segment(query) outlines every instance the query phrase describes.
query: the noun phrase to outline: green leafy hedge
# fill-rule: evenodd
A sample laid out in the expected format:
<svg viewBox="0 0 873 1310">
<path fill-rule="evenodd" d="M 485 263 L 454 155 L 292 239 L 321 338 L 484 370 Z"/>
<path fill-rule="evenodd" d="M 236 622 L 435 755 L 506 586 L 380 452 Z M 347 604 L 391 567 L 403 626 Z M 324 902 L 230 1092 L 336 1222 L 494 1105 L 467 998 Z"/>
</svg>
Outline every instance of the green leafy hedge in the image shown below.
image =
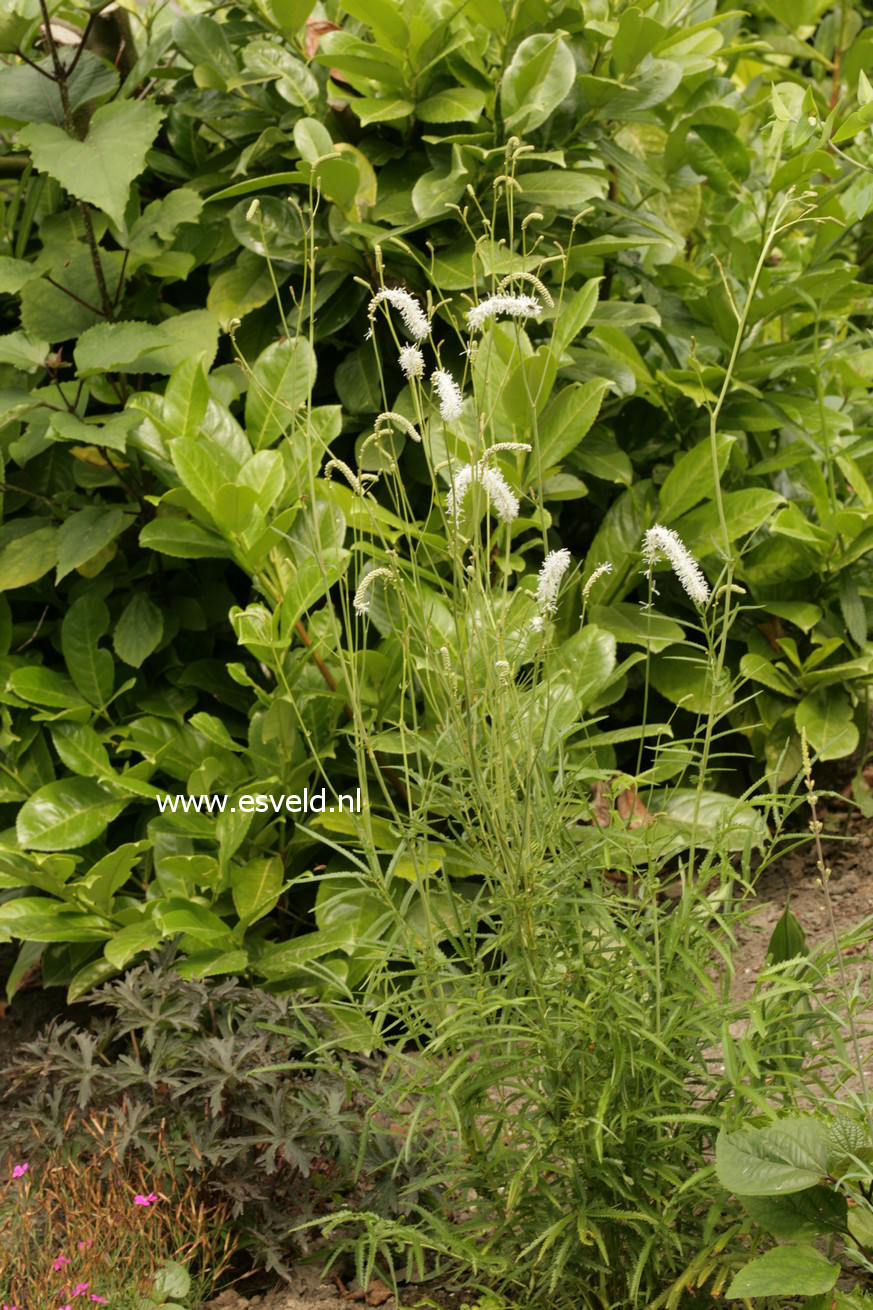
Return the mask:
<svg viewBox="0 0 873 1310">
<path fill-rule="evenodd" d="M 281 984 L 309 957 L 353 957 L 356 937 L 339 897 L 288 887 L 325 852 L 318 837 L 283 818 L 157 814 L 156 792 L 299 791 L 328 766 L 340 791 L 359 775 L 345 744 L 344 694 L 333 676 L 324 598 L 356 562 L 354 506 L 336 481 L 308 484 L 309 456 L 324 449 L 373 473 L 399 460 L 409 504 L 426 532 L 431 496 L 417 448 L 400 430 L 364 447 L 380 412 L 416 417 L 401 370 L 373 355 L 366 304 L 382 278 L 432 304 L 444 363 L 462 374 L 464 341 L 454 325 L 464 307 L 508 278 L 542 287 L 558 307 L 517 337 L 498 326 L 488 338 L 502 365 L 491 413 L 492 441 L 536 441 L 538 474 L 522 520 L 584 565 L 613 564 L 589 596 L 604 669 L 585 709 L 609 714 L 614 737 L 596 752 L 600 770 L 633 764 L 642 702 L 641 652 L 649 656 L 650 716 L 688 732 L 708 701 L 706 663 L 685 647 L 681 622 L 640 618 L 640 537 L 656 520 L 676 530 L 716 579 L 724 563 L 710 453 L 710 422 L 744 312 L 747 330 L 718 419 L 722 490 L 744 606 L 727 645 L 732 731 L 764 768 L 785 777 L 795 769 L 800 728 L 823 758 L 840 759 L 867 742 L 873 520 L 868 389 L 873 359 L 867 340 L 873 30 L 853 5 L 756 3 L 747 17 L 714 1 L 689 14 L 682 0 L 624 5 L 533 0 L 346 0 L 314 10 L 307 0 L 265 0 L 177 18 L 166 8 L 99 18 L 83 3 L 52 6 L 70 41 L 44 39 L 38 0 L 13 0 L 0 19 L 0 128 L 3 132 L 0 381 L 4 517 L 0 537 L 3 834 L 0 933 L 24 942 L 10 986 L 41 956 L 44 977 L 81 993 L 166 937 L 182 934 L 190 973 L 256 971 Z M 396 649 L 386 629 L 362 666 L 363 695 L 373 733 L 391 731 Z M 332 573 L 313 566 L 308 544 L 314 504 L 323 534 L 332 523 Z M 555 625 L 561 641 L 574 632 L 579 583 Z M 518 581 L 535 537 L 500 564 Z M 671 613 L 691 613 L 673 580 L 663 581 Z M 380 530 L 405 550 L 386 500 Z M 306 935 L 277 958 L 269 941 Z M 462 425 L 450 437 L 454 453 L 472 444 Z M 803 207 L 780 227 L 792 189 Z M 291 653 L 265 677 L 279 644 Z"/>
</svg>

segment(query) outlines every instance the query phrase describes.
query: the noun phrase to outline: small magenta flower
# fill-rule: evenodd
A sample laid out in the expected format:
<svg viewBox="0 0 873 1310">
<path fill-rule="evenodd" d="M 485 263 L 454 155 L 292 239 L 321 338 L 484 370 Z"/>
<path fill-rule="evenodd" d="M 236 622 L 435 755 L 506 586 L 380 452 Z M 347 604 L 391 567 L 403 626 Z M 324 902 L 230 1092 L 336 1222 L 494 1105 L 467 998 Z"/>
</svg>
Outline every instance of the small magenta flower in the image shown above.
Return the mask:
<svg viewBox="0 0 873 1310">
<path fill-rule="evenodd" d="M 138 1206 L 149 1206 L 158 1200 L 158 1196 L 154 1193 L 151 1193 L 146 1196 L 141 1194 L 137 1194 L 134 1199 L 134 1204 Z"/>
<path fill-rule="evenodd" d="M 23 1162 L 14 1166 L 12 1173 L 12 1178 L 16 1179 L 23 1176 L 29 1171 L 29 1165 L 27 1162 Z"/>
<path fill-rule="evenodd" d="M 75 1285 L 72 1294 L 73 1297 L 77 1297 L 87 1291 L 89 1287 L 89 1283 L 79 1283 Z"/>
<path fill-rule="evenodd" d="M 53 1267 L 54 1271 L 58 1272 L 66 1265 L 70 1263 L 70 1258 L 62 1254 L 61 1253 L 54 1262 Z"/>
<path fill-rule="evenodd" d="M 69 1303 L 64 1306 L 59 1307 L 59 1310 L 72 1310 L 72 1308 L 70 1304 Z"/>
<path fill-rule="evenodd" d="M 90 1248 L 93 1244 L 93 1238 L 89 1238 L 84 1240 L 80 1240 L 78 1243 L 78 1249 L 83 1250 Z"/>
</svg>

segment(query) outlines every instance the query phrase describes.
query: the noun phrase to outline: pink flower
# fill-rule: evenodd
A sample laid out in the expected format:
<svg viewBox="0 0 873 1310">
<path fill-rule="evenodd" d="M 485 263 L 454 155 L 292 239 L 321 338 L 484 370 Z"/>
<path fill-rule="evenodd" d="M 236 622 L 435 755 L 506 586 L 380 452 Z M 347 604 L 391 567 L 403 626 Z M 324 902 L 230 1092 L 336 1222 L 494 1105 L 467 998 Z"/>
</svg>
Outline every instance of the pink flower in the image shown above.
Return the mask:
<svg viewBox="0 0 873 1310">
<path fill-rule="evenodd" d="M 29 1170 L 29 1164 L 26 1162 L 15 1165 L 12 1171 L 12 1178 L 16 1179 L 23 1176 Z"/>
<path fill-rule="evenodd" d="M 100 1296 L 96 1294 L 92 1293 L 91 1295 L 91 1299 L 93 1302 L 97 1302 L 101 1304 L 108 1304 L 107 1298 Z"/>
<path fill-rule="evenodd" d="M 134 1204 L 138 1206 L 149 1206 L 158 1200 L 158 1196 L 154 1193 L 151 1193 L 147 1196 L 137 1194 L 134 1199 Z"/>
<path fill-rule="evenodd" d="M 93 1244 L 93 1239 L 89 1238 L 85 1240 L 80 1240 L 78 1243 L 78 1247 L 81 1251 L 90 1248 Z"/>
<path fill-rule="evenodd" d="M 74 1286 L 72 1294 L 73 1297 L 79 1296 L 89 1289 L 89 1283 L 79 1283 Z"/>
<path fill-rule="evenodd" d="M 54 1271 L 58 1272 L 66 1265 L 70 1263 L 70 1258 L 62 1254 L 55 1260 L 53 1267 Z"/>
<path fill-rule="evenodd" d="M 60 1307 L 59 1306 L 59 1310 L 72 1310 L 71 1304 L 67 1304 L 67 1305 Z"/>
</svg>

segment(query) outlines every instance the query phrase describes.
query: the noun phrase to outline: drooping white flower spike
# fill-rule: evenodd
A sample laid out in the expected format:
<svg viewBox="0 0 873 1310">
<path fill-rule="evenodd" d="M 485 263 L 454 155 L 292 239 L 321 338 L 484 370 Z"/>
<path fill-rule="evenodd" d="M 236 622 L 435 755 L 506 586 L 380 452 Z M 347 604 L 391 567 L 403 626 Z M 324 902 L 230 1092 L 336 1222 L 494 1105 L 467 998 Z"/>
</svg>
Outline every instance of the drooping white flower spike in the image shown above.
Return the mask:
<svg viewBox="0 0 873 1310">
<path fill-rule="evenodd" d="M 500 471 L 482 460 L 475 464 L 463 465 L 453 477 L 450 489 L 447 495 L 446 506 L 448 517 L 457 525 L 462 515 L 464 500 L 471 484 L 475 481 L 483 487 L 496 514 L 504 522 L 512 522 L 519 514 L 519 501 L 506 482 Z"/>
<path fill-rule="evenodd" d="M 468 329 L 471 333 L 482 329 L 488 320 L 500 316 L 519 318 L 533 317 L 541 312 L 542 306 L 535 297 L 527 295 L 494 294 L 467 311 L 466 316 Z"/>
<path fill-rule="evenodd" d="M 519 501 L 498 469 L 492 466 L 480 467 L 479 479 L 488 496 L 495 513 L 503 522 L 508 523 L 512 521 L 519 515 Z"/>
<path fill-rule="evenodd" d="M 668 560 L 681 585 L 695 604 L 703 608 L 710 598 L 710 588 L 697 562 L 687 549 L 676 532 L 657 523 L 644 534 L 642 552 L 649 575 L 660 558 Z"/>
<path fill-rule="evenodd" d="M 371 570 L 361 578 L 353 598 L 353 607 L 358 615 L 363 616 L 368 613 L 370 606 L 370 600 L 369 591 L 376 578 L 383 577 L 391 581 L 394 580 L 391 569 L 380 567 Z"/>
<path fill-rule="evenodd" d="M 592 588 L 599 578 L 613 572 L 613 565 L 608 561 L 597 566 L 592 573 L 583 587 L 582 594 L 583 601 L 587 601 Z"/>
<path fill-rule="evenodd" d="M 571 562 L 571 556 L 568 549 L 551 550 L 546 556 L 539 571 L 536 593 L 536 603 L 541 613 L 548 614 L 554 613 L 557 607 L 557 597 L 561 581 Z"/>
<path fill-rule="evenodd" d="M 432 372 L 431 381 L 439 399 L 439 411 L 443 421 L 450 422 L 456 420 L 462 414 L 463 397 L 459 387 L 450 373 L 442 369 Z"/>
<path fill-rule="evenodd" d="M 461 516 L 465 497 L 474 476 L 475 466 L 471 464 L 466 464 L 453 474 L 450 487 L 446 499 L 446 507 L 448 518 L 457 524 Z"/>
<path fill-rule="evenodd" d="M 401 350 L 398 358 L 398 362 L 403 373 L 407 379 L 419 378 L 423 376 L 425 364 L 424 356 L 419 348 L 414 345 L 406 345 Z"/>
<path fill-rule="evenodd" d="M 418 300 L 406 290 L 399 288 L 381 288 L 371 300 L 368 313 L 371 325 L 368 337 L 372 335 L 372 325 L 375 312 L 379 303 L 386 301 L 398 311 L 409 334 L 416 341 L 423 341 L 431 333 L 431 325 Z"/>
</svg>

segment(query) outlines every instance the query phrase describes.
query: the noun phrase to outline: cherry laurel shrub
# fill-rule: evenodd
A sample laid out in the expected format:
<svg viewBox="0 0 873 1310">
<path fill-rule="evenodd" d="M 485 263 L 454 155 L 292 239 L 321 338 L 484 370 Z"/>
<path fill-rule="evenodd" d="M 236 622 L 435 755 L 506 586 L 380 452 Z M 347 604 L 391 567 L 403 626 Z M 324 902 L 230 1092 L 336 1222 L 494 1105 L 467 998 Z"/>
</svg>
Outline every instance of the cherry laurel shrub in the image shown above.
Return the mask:
<svg viewBox="0 0 873 1310">
<path fill-rule="evenodd" d="M 132 67 L 92 52 L 90 15 L 72 5 L 78 50 L 60 43 L 29 0 L 17 0 L 1 26 L 13 179 L 4 190 L 9 329 L 3 340 L 9 520 L 0 539 L 0 578 L 11 593 L 2 697 L 7 745 L 0 931 L 21 944 L 9 990 L 35 965 L 79 996 L 173 938 L 177 971 L 196 991 L 211 974 L 244 975 L 271 993 L 307 996 L 293 1007 L 299 1052 L 342 1049 L 385 1065 L 367 1128 L 401 1125 L 403 1151 L 380 1150 L 379 1204 L 347 1206 L 329 1221 L 366 1273 L 441 1260 L 524 1305 L 627 1308 L 707 1304 L 728 1285 L 727 1246 L 746 1220 L 713 1183 L 712 1145 L 734 1103 L 751 1096 L 724 1055 L 747 1010 L 729 1000 L 732 934 L 757 871 L 783 841 L 777 786 L 796 776 L 802 728 L 819 754 L 838 759 L 860 746 L 867 719 L 870 504 L 863 321 L 870 295 L 853 262 L 869 209 L 864 20 L 850 3 L 812 29 L 777 3 L 748 16 L 708 3 L 698 24 L 680 0 L 614 13 L 606 3 L 330 4 L 309 23 L 307 4 L 236 4 L 210 17 L 146 8 Z M 228 795 L 225 812 L 159 812 L 164 792 Z M 293 819 L 279 798 L 304 786 L 326 789 L 327 812 Z M 362 814 L 337 812 L 336 795 L 361 787 Z M 255 790 L 278 802 L 253 815 L 235 801 Z"/>
<path fill-rule="evenodd" d="M 456 453 L 462 467 L 502 440 L 532 446 L 515 464 L 523 514 L 493 566 L 510 588 L 539 567 L 530 546 L 569 551 L 575 562 L 554 631 L 563 644 L 583 586 L 603 563 L 586 610 L 618 674 L 596 711 L 613 738 L 596 747 L 602 766 L 634 771 L 642 710 L 686 738 L 708 705 L 707 666 L 685 644 L 686 602 L 673 584 L 660 613 L 641 622 L 641 541 L 656 524 L 677 533 L 714 583 L 729 549 L 745 597 L 726 629 L 720 657 L 738 791 L 764 768 L 787 780 L 799 766 L 798 730 L 829 759 L 866 749 L 872 507 L 867 437 L 870 194 L 866 153 L 869 25 L 863 5 L 706 3 L 691 23 L 686 0 L 616 9 L 604 0 L 404 0 L 401 4 L 244 0 L 204 13 L 154 2 L 97 14 L 91 4 L 34 0 L 9 0 L 0 16 L 0 440 L 5 468 L 0 536 L 0 698 L 5 768 L 0 796 L 0 935 L 21 944 L 10 993 L 33 966 L 78 996 L 169 938 L 183 937 L 182 969 L 194 976 L 226 971 L 270 982 L 290 925 L 325 962 L 325 977 L 358 972 L 353 934 L 298 875 L 326 861 L 325 835 L 282 816 L 159 814 L 155 793 L 287 792 L 320 785 L 318 755 L 343 794 L 357 785 L 345 699 L 326 633 L 361 506 L 316 479 L 321 519 L 333 521 L 337 557 L 324 575 L 307 558 L 313 452 L 377 473 L 374 420 L 390 410 L 413 423 L 414 337 L 378 363 L 365 336 L 371 296 L 403 286 L 416 295 L 442 345 L 441 387 L 462 379 L 463 313 L 491 296 L 537 298 L 542 313 L 482 322 L 491 378 L 479 388 L 489 441 Z M 375 641 L 375 620 L 357 680 L 376 734 L 392 732 L 396 643 Z M 430 469 L 410 435 L 391 423 L 390 455 L 397 460 L 416 533 L 428 533 Z M 264 675 L 253 606 L 273 605 L 282 593 L 279 642 L 292 635 L 280 678 Z M 383 517 L 388 548 L 406 556 L 408 536 Z M 734 381 L 721 398 L 715 462 L 709 424 L 728 369 Z M 810 221 L 796 225 L 788 196 L 803 197 Z M 469 444 L 470 411 L 446 427 Z"/>
</svg>

